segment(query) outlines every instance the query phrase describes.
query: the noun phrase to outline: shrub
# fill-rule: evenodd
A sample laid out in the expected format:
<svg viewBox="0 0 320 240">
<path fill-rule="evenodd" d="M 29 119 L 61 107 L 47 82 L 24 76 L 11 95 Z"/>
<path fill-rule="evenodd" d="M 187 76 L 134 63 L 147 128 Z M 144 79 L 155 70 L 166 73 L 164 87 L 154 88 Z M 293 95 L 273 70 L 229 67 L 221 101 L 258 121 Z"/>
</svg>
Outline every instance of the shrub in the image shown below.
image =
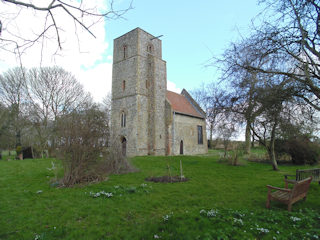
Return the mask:
<svg viewBox="0 0 320 240">
<path fill-rule="evenodd" d="M 278 158 L 283 155 L 288 153 L 291 157 L 292 163 L 295 164 L 299 165 L 306 164 L 311 164 L 309 165 L 315 164 L 319 161 L 320 155 L 319 148 L 317 144 L 312 142 L 308 138 L 304 136 L 299 136 L 301 137 L 297 137 L 287 140 L 276 140 L 275 146 L 275 150 L 277 157 Z"/>
<path fill-rule="evenodd" d="M 110 151 L 107 150 L 109 132 L 107 119 L 102 112 L 97 107 L 93 106 L 67 114 L 61 117 L 58 122 L 58 152 L 57 154 L 63 163 L 64 169 L 64 177 L 61 183 L 65 186 L 71 186 L 75 184 L 86 183 L 96 181 L 100 181 L 106 178 L 107 174 L 112 173 L 122 173 L 129 169 L 129 165 L 124 156 L 122 155 L 120 146 L 113 145 Z"/>
<path fill-rule="evenodd" d="M 288 154 L 289 151 L 288 146 L 288 140 L 278 139 L 276 139 L 275 142 L 275 150 L 274 148 L 277 159 L 278 158 L 283 155 L 286 154 Z"/>
<path fill-rule="evenodd" d="M 315 164 L 319 161 L 320 153 L 319 155 L 319 150 L 317 145 L 306 138 L 299 137 L 301 138 L 296 138 L 288 141 L 288 152 L 290 155 L 292 159 L 293 164 L 311 164 L 309 165 Z"/>
</svg>

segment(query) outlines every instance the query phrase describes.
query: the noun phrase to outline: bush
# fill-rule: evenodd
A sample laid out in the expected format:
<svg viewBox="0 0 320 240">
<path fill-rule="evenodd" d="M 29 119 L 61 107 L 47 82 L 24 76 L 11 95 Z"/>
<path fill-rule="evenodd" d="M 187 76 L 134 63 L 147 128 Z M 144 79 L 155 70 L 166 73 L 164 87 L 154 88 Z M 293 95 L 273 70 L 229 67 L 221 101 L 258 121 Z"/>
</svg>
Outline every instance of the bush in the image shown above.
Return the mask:
<svg viewBox="0 0 320 240">
<path fill-rule="evenodd" d="M 59 158 L 62 160 L 64 168 L 64 177 L 62 181 L 62 186 L 68 186 L 104 180 L 109 173 L 121 173 L 131 169 L 124 156 L 122 155 L 120 146 L 113 146 L 109 152 L 107 148 L 109 137 L 109 131 L 107 119 L 103 113 L 96 107 L 94 106 L 89 108 L 72 112 L 61 117 L 58 121 L 57 128 L 58 126 L 58 139 L 57 144 L 59 152 L 57 153 Z"/>
<path fill-rule="evenodd" d="M 320 155 L 319 147 L 317 144 L 310 141 L 309 138 L 302 136 L 298 137 L 296 137 L 289 140 L 276 140 L 275 145 L 275 150 L 277 158 L 281 157 L 285 154 L 289 154 L 291 157 L 292 163 L 297 165 L 310 164 L 310 165 L 315 164 L 319 161 Z"/>
<path fill-rule="evenodd" d="M 293 164 L 301 165 L 302 164 L 308 164 L 312 165 L 317 163 L 319 161 L 320 153 L 319 155 L 319 150 L 317 145 L 306 138 L 294 138 L 296 139 L 289 140 L 288 143 L 288 152 L 290 155 L 292 159 Z"/>
</svg>

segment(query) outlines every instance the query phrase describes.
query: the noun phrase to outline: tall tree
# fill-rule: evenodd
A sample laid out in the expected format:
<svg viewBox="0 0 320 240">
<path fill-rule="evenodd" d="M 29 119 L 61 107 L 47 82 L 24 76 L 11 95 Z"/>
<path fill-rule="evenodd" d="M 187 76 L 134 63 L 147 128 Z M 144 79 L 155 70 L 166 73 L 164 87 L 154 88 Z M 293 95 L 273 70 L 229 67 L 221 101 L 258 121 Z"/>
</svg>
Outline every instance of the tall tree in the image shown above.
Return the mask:
<svg viewBox="0 0 320 240">
<path fill-rule="evenodd" d="M 25 80 L 26 70 L 21 68 L 14 68 L 0 75 L 0 99 L 4 106 L 10 110 L 11 120 L 11 125 L 14 129 L 16 140 L 16 146 L 21 146 L 21 139 L 22 131 L 25 125 L 24 119 L 25 113 L 25 107 L 27 104 L 28 99 L 27 96 L 27 86 Z"/>
<path fill-rule="evenodd" d="M 320 110 L 320 34 L 319 26 L 320 12 L 320 5 L 319 1 L 311 0 L 264 0 L 260 2 L 266 3 L 268 7 L 268 20 L 264 22 L 260 28 L 256 28 L 251 36 L 249 37 L 251 42 L 250 46 L 258 51 L 261 56 L 267 56 L 276 60 L 277 65 L 269 65 L 255 66 L 250 62 L 244 63 L 238 62 L 239 65 L 249 70 L 253 70 L 263 74 L 275 74 L 280 76 L 284 76 L 290 79 L 295 87 L 295 96 L 301 98 L 318 111 Z"/>
<path fill-rule="evenodd" d="M 224 115 L 226 110 L 225 106 L 225 102 L 227 97 L 227 93 L 220 87 L 214 83 L 209 83 L 211 84 L 201 86 L 201 87 L 192 91 L 192 94 L 195 99 L 206 112 L 206 120 L 209 131 L 209 146 L 210 148 L 213 141 L 213 135 L 218 132 L 221 127 L 219 124 L 220 122 L 224 121 L 225 117 Z"/>
<path fill-rule="evenodd" d="M 68 113 L 76 109 L 81 108 L 81 105 L 91 100 L 90 95 L 84 91 L 83 87 L 75 78 L 71 73 L 66 71 L 63 68 L 57 67 L 47 67 L 31 69 L 28 74 L 28 86 L 30 102 L 32 103 L 32 111 L 29 112 L 39 141 L 40 147 L 43 150 L 47 148 L 49 139 L 54 150 L 55 141 L 56 121 L 58 117 Z"/>
</svg>

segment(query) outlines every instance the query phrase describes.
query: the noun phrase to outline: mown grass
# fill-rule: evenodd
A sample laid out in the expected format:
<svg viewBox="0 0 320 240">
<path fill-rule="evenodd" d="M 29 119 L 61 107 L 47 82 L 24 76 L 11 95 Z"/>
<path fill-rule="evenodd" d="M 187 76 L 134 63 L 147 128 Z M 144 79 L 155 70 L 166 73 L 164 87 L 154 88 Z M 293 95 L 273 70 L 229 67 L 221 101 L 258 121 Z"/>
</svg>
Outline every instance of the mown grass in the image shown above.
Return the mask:
<svg viewBox="0 0 320 240">
<path fill-rule="evenodd" d="M 270 164 L 255 163 L 249 162 L 240 166 L 232 166 L 219 162 L 217 152 L 212 151 L 206 156 L 146 157 L 137 157 L 131 160 L 140 171 L 123 175 L 111 175 L 107 181 L 87 186 L 79 186 L 72 188 L 56 188 L 51 186 L 50 182 L 55 176 L 51 161 L 57 166 L 61 166 L 60 161 L 53 159 L 44 159 L 0 161 L 0 239 L 163 239 L 318 239 L 320 229 L 320 186 L 316 183 L 312 183 L 307 200 L 294 204 L 292 213 L 286 212 L 286 206 L 272 202 L 271 210 L 265 210 L 267 184 L 283 187 L 283 174 L 295 172 L 296 166 L 280 166 L 280 171 L 272 171 Z M 173 175 L 179 175 L 179 159 L 182 159 L 184 175 L 190 179 L 187 183 L 152 183 L 144 181 L 146 177 L 168 175 L 167 165 L 169 165 Z M 113 197 L 93 197 L 92 193 L 102 192 L 112 193 Z M 62 177 L 62 169 L 57 173 Z"/>
</svg>

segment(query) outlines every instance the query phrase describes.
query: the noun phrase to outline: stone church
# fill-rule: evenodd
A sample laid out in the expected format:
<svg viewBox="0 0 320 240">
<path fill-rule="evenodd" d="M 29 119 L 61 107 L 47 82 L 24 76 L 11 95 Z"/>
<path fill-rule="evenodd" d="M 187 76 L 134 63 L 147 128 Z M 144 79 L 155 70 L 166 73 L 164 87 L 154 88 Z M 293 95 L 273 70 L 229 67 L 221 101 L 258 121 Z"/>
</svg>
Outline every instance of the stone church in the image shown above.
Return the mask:
<svg viewBox="0 0 320 240">
<path fill-rule="evenodd" d="M 180 95 L 167 90 L 167 84 L 166 63 L 162 58 L 162 43 L 160 39 L 150 34 L 139 28 L 137 28 L 113 40 L 114 42 L 113 68 L 112 87 L 112 102 L 111 121 L 112 135 L 115 141 L 120 141 L 123 153 L 128 156 L 151 155 L 174 155 L 183 154 L 190 155 L 207 153 L 207 145 L 205 113 L 184 88 Z"/>
</svg>

